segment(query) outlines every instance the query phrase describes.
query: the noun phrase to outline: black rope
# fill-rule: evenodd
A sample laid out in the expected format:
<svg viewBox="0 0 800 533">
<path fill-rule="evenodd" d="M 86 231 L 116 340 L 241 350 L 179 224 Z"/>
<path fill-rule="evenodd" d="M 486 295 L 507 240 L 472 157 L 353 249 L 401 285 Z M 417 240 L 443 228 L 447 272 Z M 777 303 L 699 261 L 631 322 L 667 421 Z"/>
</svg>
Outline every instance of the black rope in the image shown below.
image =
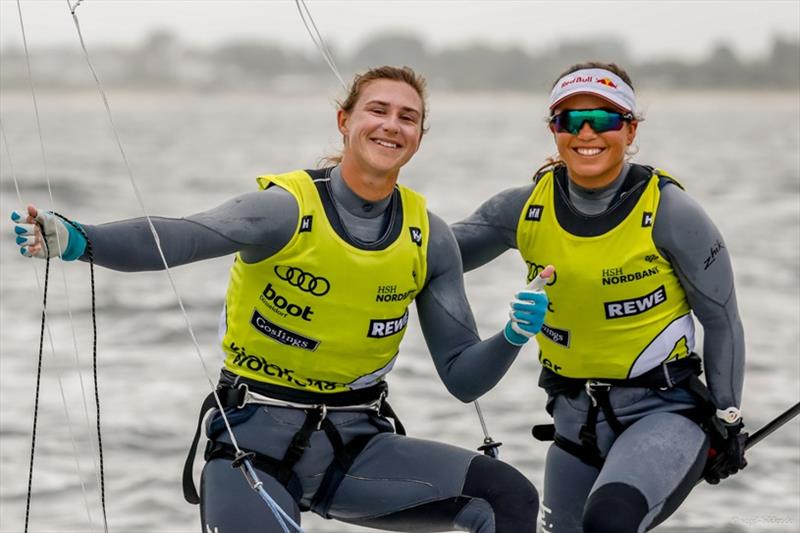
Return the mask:
<svg viewBox="0 0 800 533">
<path fill-rule="evenodd" d="M 43 303 L 38 354 L 33 420 L 29 465 L 25 520 L 24 532 L 28 532 L 30 513 L 35 450 L 38 416 L 43 355 L 43 350 L 44 334 L 46 318 L 46 308 L 50 261 L 49 260 L 49 248 L 44 237 L 42 239 L 45 248 L 46 264 L 43 295 Z M 43 226 L 38 221 L 36 222 L 44 236 Z"/>
<path fill-rule="evenodd" d="M 102 444 L 99 391 L 97 365 L 97 332 L 95 286 L 93 254 L 91 243 L 84 229 L 79 225 L 54 211 L 54 214 L 80 232 L 86 241 L 85 255 L 88 257 L 90 265 L 91 308 L 93 335 L 92 360 L 93 381 L 96 413 L 96 429 L 98 445 L 100 496 L 105 531 L 108 532 L 105 496 L 104 463 Z M 25 532 L 27 533 L 32 489 L 33 464 L 38 413 L 39 396 L 42 362 L 42 351 L 45 321 L 50 259 L 49 249 L 42 225 L 37 222 L 41 232 L 46 254 L 46 269 L 45 274 L 42 319 L 40 335 L 39 352 L 33 426 L 30 464 L 26 508 Z"/>
</svg>

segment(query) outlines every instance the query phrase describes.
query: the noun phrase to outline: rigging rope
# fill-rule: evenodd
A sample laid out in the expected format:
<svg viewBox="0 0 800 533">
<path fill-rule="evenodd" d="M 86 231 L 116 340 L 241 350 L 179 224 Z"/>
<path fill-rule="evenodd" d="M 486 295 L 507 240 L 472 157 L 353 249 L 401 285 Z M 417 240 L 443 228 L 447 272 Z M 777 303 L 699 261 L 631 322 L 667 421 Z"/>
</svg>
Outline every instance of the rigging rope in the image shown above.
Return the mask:
<svg viewBox="0 0 800 533">
<path fill-rule="evenodd" d="M 60 369 L 57 364 L 55 367 L 59 392 L 62 400 L 68 433 L 72 447 L 83 498 L 91 531 L 95 531 L 88 500 L 88 492 L 83 477 L 78 448 L 74 433 L 73 424 L 67 407 L 68 403 L 63 385 L 63 377 Z M 33 463 L 35 452 L 35 445 L 38 410 L 38 395 L 36 393 L 34 403 L 34 421 L 32 435 L 31 457 L 29 459 L 29 478 L 26 499 L 26 512 L 29 512 L 32 493 L 32 481 Z M 6 153 L 6 159 L 15 188 L 18 201 L 22 205 L 23 201 L 14 169 L 9 146 L 2 124 L 0 124 L 0 133 Z M 46 298 L 46 293 L 41 284 L 38 270 L 35 263 L 31 263 L 33 268 L 34 277 L 40 293 Z M 52 355 L 55 359 L 54 341 L 49 323 L 45 323 Z M 87 425 L 92 426 L 88 421 L 88 408 L 84 409 L 87 419 Z M 38 370 L 37 375 L 37 382 L 41 379 Z M 43 315 L 46 315 L 46 310 L 43 306 Z M 46 286 L 47 280 L 47 274 L 44 281 Z M 37 366 L 42 365 L 40 360 Z"/>
<path fill-rule="evenodd" d="M 73 20 L 84 57 L 103 102 L 119 152 L 125 165 L 127 175 L 138 204 L 147 222 L 172 289 L 182 314 L 197 355 L 213 395 L 228 434 L 235 449 L 239 463 L 239 467 L 252 489 L 257 492 L 274 513 L 276 519 L 285 532 L 290 533 L 285 522 L 289 523 L 298 531 L 302 532 L 300 526 L 290 517 L 283 510 L 265 490 L 248 457 L 240 448 L 211 377 L 182 299 L 165 256 L 158 233 L 145 206 L 115 124 L 106 93 L 91 60 L 80 26 L 76 11 L 81 0 L 78 0 L 74 6 L 67 0 L 66 1 Z"/>
<path fill-rule="evenodd" d="M 17 9 L 26 61 L 27 71 L 33 104 L 40 149 L 51 206 L 54 205 L 53 195 L 46 152 L 43 137 L 38 102 L 34 86 L 29 51 L 20 1 L 16 0 Z M 62 269 L 62 280 L 65 292 L 67 311 L 71 328 L 76 369 L 78 373 L 84 412 L 87 427 L 92 428 L 89 419 L 86 391 L 80 369 L 79 352 L 77 344 L 77 335 L 75 329 L 65 271 Z M 58 383 L 63 402 L 68 431 L 73 448 L 84 501 L 91 530 L 94 530 L 82 469 L 77 451 L 77 446 L 64 392 L 61 371 L 57 370 Z M 29 470 L 29 479 L 26 509 L 26 531 L 29 520 L 30 502 L 32 487 L 33 463 L 35 452 L 35 434 L 37 426 L 35 422 L 33 426 L 31 456 Z M 102 471 L 97 463 L 95 463 L 95 475 L 98 479 L 98 484 L 102 485 Z M 48 325 L 47 330 L 53 357 L 56 353 L 51 331 Z M 22 204 L 18 182 L 12 168 L 12 176 L 14 180 L 17 196 Z M 3 140 L 10 160 L 10 147 L 3 131 Z M 35 402 L 34 420 L 38 417 L 38 397 Z M 44 328 L 47 310 L 43 308 L 42 327 Z M 38 270 L 34 267 L 37 283 L 40 289 Z M 61 251 L 63 247 L 57 234 L 57 245 Z M 97 433 L 99 439 L 99 407 L 97 413 L 98 418 Z M 38 373 L 41 372 L 41 349 Z M 102 446 L 98 440 L 98 449 Z M 98 387 L 95 381 L 95 392 Z M 105 510 L 103 516 L 105 524 Z"/>
<path fill-rule="evenodd" d="M 321 54 L 324 60 L 341 84 L 345 91 L 349 89 L 338 69 L 329 48 L 326 44 L 304 0 L 294 0 L 302 21 L 309 35 Z M 494 441 L 488 432 L 484 417 L 478 401 L 473 401 L 477 413 L 484 436 L 483 445 L 478 448 L 487 455 L 495 458 L 499 457 L 499 452 L 498 447 L 503 444 Z"/>
<path fill-rule="evenodd" d="M 323 58 L 346 92 L 348 87 L 338 69 L 331 53 L 316 25 L 310 12 L 304 0 L 294 0 L 302 21 L 309 35 L 323 57 Z"/>
</svg>

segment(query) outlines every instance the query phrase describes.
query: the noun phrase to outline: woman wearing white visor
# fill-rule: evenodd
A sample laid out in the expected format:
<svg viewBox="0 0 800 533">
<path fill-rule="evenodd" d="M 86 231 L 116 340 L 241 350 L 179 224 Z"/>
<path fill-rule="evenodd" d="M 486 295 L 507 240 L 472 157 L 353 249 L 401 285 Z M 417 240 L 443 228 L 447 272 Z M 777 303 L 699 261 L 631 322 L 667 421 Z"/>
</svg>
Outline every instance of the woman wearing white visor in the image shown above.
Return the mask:
<svg viewBox="0 0 800 533">
<path fill-rule="evenodd" d="M 542 370 L 538 384 L 546 390 L 554 425 L 534 427 L 534 437 L 553 441 L 546 459 L 542 528 L 548 532 L 638 532 L 653 528 L 673 513 L 702 476 L 713 484 L 745 467 L 740 406 L 744 366 L 744 338 L 737 308 L 730 257 L 720 233 L 702 209 L 664 170 L 628 162 L 627 153 L 635 138 L 639 121 L 631 78 L 617 65 L 593 62 L 572 66 L 555 82 L 550 98 L 548 121 L 559 155 L 537 171 L 532 183 L 497 194 L 466 219 L 453 225 L 467 271 L 479 267 L 511 248 L 517 249 L 528 266 L 528 282 L 548 263 L 557 267 L 547 286 L 550 305 L 538 338 Z M 703 360 L 694 351 L 694 314 L 704 329 Z M 704 369 L 705 385 L 699 378 Z"/>
</svg>

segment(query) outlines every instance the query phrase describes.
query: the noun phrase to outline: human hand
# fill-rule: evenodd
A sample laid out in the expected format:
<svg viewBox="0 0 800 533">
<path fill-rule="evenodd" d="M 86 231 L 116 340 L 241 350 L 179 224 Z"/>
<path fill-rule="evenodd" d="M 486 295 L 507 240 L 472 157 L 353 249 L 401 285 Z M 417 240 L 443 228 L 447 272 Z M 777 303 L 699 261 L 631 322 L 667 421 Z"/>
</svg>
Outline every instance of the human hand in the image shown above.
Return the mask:
<svg viewBox="0 0 800 533">
<path fill-rule="evenodd" d="M 23 256 L 42 258 L 59 256 L 66 261 L 76 260 L 84 253 L 87 243 L 85 236 L 78 229 L 51 212 L 38 210 L 34 205 L 29 204 L 24 212 L 15 211 L 11 212 L 11 220 L 15 222 L 14 231 L 20 252 Z"/>
<path fill-rule="evenodd" d="M 742 431 L 744 425 L 740 420 L 737 424 L 726 426 L 727 434 L 725 438 L 720 437 L 713 439 L 703 476 L 708 483 L 713 485 L 717 484 L 722 480 L 736 473 L 747 466 L 747 461 L 745 457 L 745 449 L 748 433 Z"/>
<path fill-rule="evenodd" d="M 516 293 L 515 297 L 511 302 L 510 321 L 505 325 L 504 336 L 508 342 L 517 346 L 522 346 L 532 337 L 538 333 L 542 327 L 548 304 L 548 298 L 544 290 L 545 285 L 555 269 L 552 265 L 548 265 L 526 288 Z"/>
</svg>

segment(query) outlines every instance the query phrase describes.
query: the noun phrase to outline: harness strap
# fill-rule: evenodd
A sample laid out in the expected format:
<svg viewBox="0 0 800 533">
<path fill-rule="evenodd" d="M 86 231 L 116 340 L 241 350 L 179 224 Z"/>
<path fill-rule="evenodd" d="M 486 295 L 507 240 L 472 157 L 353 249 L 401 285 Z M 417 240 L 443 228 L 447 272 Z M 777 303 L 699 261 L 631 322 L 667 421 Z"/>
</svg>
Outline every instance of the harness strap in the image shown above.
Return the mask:
<svg viewBox="0 0 800 533">
<path fill-rule="evenodd" d="M 200 499 L 195 486 L 192 474 L 193 466 L 201 430 L 202 422 L 208 411 L 218 407 L 214 394 L 210 393 L 204 400 L 201 407 L 196 428 L 188 454 L 184 464 L 182 480 L 183 494 L 185 499 L 188 503 L 196 505 L 200 503 Z M 236 389 L 228 387 L 218 387 L 217 393 L 223 408 L 241 407 L 244 400 L 245 392 L 243 389 Z"/>
<path fill-rule="evenodd" d="M 281 461 L 269 456 L 254 451 L 241 448 L 242 451 L 251 455 L 251 461 L 254 467 L 276 479 L 281 482 L 292 497 L 298 504 L 302 497 L 302 487 L 299 478 L 290 469 L 288 478 L 284 481 L 280 481 L 285 469 L 282 468 Z M 205 460 L 209 461 L 220 458 L 234 461 L 236 458 L 236 449 L 233 445 L 223 442 L 209 440 L 206 449 L 205 456 Z M 301 510 L 308 510 L 301 507 Z"/>
<path fill-rule="evenodd" d="M 275 478 L 285 486 L 293 474 L 293 468 L 303 455 L 305 451 L 310 445 L 310 438 L 313 432 L 319 428 L 320 423 L 326 422 L 330 424 L 322 410 L 315 409 L 313 410 L 308 410 L 306 418 L 300 429 L 295 434 L 280 463 L 279 475 Z"/>
<path fill-rule="evenodd" d="M 581 428 L 579 432 L 579 437 L 584 455 L 593 456 L 592 463 L 602 459 L 597 442 L 596 428 L 599 411 L 603 412 L 606 421 L 614 433 L 618 436 L 624 431 L 625 427 L 616 416 L 609 400 L 611 385 L 594 384 L 591 382 L 586 382 L 586 391 L 591 401 L 587 414 L 586 422 Z"/>
<path fill-rule="evenodd" d="M 389 401 L 384 400 L 381 404 L 379 409 L 379 413 L 382 417 L 387 418 L 392 420 L 395 428 L 395 433 L 399 435 L 405 436 L 407 434 L 404 426 L 399 418 L 396 413 L 388 402 Z"/>
<path fill-rule="evenodd" d="M 587 412 L 587 416 L 585 424 L 580 427 L 579 434 L 579 439 L 581 443 L 581 447 L 587 451 L 599 455 L 599 449 L 597 445 L 596 430 L 596 426 L 598 411 L 598 407 L 596 403 L 592 403 Z"/>
<path fill-rule="evenodd" d="M 325 518 L 329 518 L 328 513 L 333 497 L 357 457 L 376 434 L 359 436 L 350 441 L 347 445 L 344 445 L 340 434 L 334 425 L 326 419 L 322 426 L 334 450 L 334 458 L 326 470 L 322 481 L 311 502 L 311 510 Z"/>
<path fill-rule="evenodd" d="M 576 457 L 583 463 L 598 469 L 603 468 L 604 460 L 595 446 L 595 450 L 589 450 L 586 446 L 577 444 L 555 432 L 553 436 L 553 441 L 555 445 L 570 454 Z"/>
</svg>

